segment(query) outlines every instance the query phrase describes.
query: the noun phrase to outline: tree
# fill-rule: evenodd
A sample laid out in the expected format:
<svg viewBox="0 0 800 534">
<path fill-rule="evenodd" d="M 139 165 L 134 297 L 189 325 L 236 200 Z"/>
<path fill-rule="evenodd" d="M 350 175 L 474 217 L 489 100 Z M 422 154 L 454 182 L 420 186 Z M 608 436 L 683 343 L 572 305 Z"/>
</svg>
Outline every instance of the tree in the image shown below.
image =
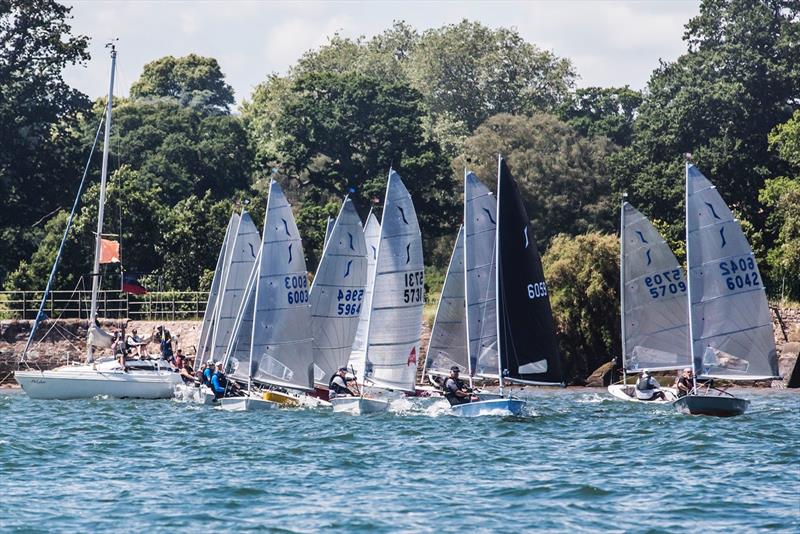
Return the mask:
<svg viewBox="0 0 800 534">
<path fill-rule="evenodd" d="M 147 99 L 156 99 L 163 98 L 175 100 L 185 106 L 198 106 L 216 112 L 227 113 L 229 108 L 234 102 L 234 92 L 231 86 L 225 82 L 223 73 L 216 59 L 192 54 L 182 57 L 166 56 L 145 65 L 142 73 L 138 80 L 132 84 L 130 93 L 132 98 Z"/>
<path fill-rule="evenodd" d="M 165 214 L 163 236 L 156 244 L 156 254 L 165 260 L 160 270 L 165 287 L 188 291 L 200 288 L 204 279 L 208 278 L 208 271 L 213 272 L 224 237 L 228 221 L 234 208 L 229 200 L 216 201 L 209 191 L 201 199 L 193 195 L 181 201 Z"/>
<path fill-rule="evenodd" d="M 427 242 L 441 235 L 457 217 L 453 200 L 454 188 L 438 145 L 423 139 L 421 95 L 406 84 L 392 82 L 361 74 L 339 74 L 328 72 L 305 74 L 287 82 L 273 78 L 257 92 L 258 96 L 243 112 L 259 154 L 261 179 L 266 182 L 269 177 L 277 178 L 293 199 L 295 208 L 306 210 L 299 222 L 302 235 L 312 234 L 323 225 L 327 211 L 317 213 L 313 219 L 305 216 L 309 205 L 323 206 L 331 202 L 338 206 L 343 196 L 349 193 L 364 217 L 374 198 L 383 199 L 389 167 L 397 169 L 412 195 Z M 318 258 L 319 241 L 306 246 L 306 254 Z M 280 95 L 281 107 L 276 106 L 272 91 Z"/>
<path fill-rule="evenodd" d="M 626 86 L 621 88 L 609 88 L 593 87 L 577 89 L 574 93 L 569 94 L 558 110 L 559 117 L 581 134 L 588 137 L 599 136 L 604 136 L 619 146 L 627 146 L 632 143 L 633 127 L 637 109 L 642 104 L 642 94 Z"/>
<path fill-rule="evenodd" d="M 619 351 L 621 342 L 618 292 L 619 280 L 619 244 L 616 236 L 596 232 L 573 237 L 562 235 L 556 236 L 542 258 L 545 277 L 555 320 L 560 349 L 566 364 L 566 375 L 577 381 L 581 381 L 601 365 L 611 360 Z"/>
<path fill-rule="evenodd" d="M 789 121 L 776 127 L 769 137 L 770 146 L 785 161 L 791 166 L 793 177 L 786 176 L 766 180 L 765 186 L 759 193 L 759 200 L 772 210 L 767 219 L 767 227 L 776 235 L 775 246 L 767 253 L 767 262 L 771 270 L 771 277 L 774 282 L 773 293 L 779 293 L 800 301 L 800 110 L 797 110 Z"/>
<path fill-rule="evenodd" d="M 575 74 L 569 60 L 560 58 L 525 41 L 515 29 L 503 28 L 491 29 L 477 22 L 463 20 L 459 23 L 425 31 L 411 51 L 407 69 L 412 86 L 420 91 L 432 115 L 448 114 L 457 121 L 461 121 L 469 133 L 491 116 L 500 113 L 521 114 L 552 110 L 563 101 L 574 83 Z"/>
<path fill-rule="evenodd" d="M 561 233 L 575 235 L 593 230 L 613 231 L 615 206 L 611 197 L 611 181 L 603 161 L 614 148 L 605 137 L 588 139 L 551 115 L 537 114 L 530 117 L 501 114 L 488 119 L 465 143 L 465 157 L 454 160 L 453 172 L 461 175 L 465 166 L 472 170 L 493 189 L 497 173 L 497 154 L 503 155 L 520 187 L 533 227 L 536 242 L 543 248 L 554 235 Z"/>
<path fill-rule="evenodd" d="M 684 36 L 689 51 L 674 62 L 664 63 L 653 73 L 635 123 L 633 146 L 619 153 L 612 161 L 619 179 L 618 189 L 628 189 L 631 201 L 653 217 L 672 222 L 671 232 L 675 238 L 683 232 L 683 153 L 692 153 L 697 166 L 717 184 L 727 203 L 758 229 L 764 228 L 765 213 L 757 199 L 767 177 L 786 174 L 786 164 L 768 150 L 767 136 L 775 126 L 786 121 L 797 107 L 800 82 L 800 21 L 796 2 L 781 0 L 703 0 L 699 15 L 688 22 Z M 765 243 L 769 247 L 774 236 L 765 236 Z"/>
<path fill-rule="evenodd" d="M 61 207 L 66 207 L 65 198 L 72 198 L 82 170 L 82 161 L 88 152 L 88 146 L 77 143 L 75 127 L 79 114 L 89 108 L 89 102 L 85 96 L 65 83 L 61 74 L 66 66 L 83 63 L 89 59 L 87 36 L 72 36 L 69 22 L 71 9 L 51 0 L 0 0 L 0 188 L 3 192 L 3 208 L 0 212 L 0 238 L 6 245 L 0 257 L 0 285 L 9 271 L 15 268 L 21 259 L 29 258 L 44 233 L 39 225 Z"/>
</svg>

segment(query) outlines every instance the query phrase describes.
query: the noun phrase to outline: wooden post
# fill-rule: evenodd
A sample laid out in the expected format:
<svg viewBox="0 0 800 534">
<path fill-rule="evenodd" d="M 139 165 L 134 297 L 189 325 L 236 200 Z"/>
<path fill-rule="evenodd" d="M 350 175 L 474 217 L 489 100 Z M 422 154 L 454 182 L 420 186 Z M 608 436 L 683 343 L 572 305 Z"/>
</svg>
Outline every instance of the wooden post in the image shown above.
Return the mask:
<svg viewBox="0 0 800 534">
<path fill-rule="evenodd" d="M 26 318 L 26 307 L 27 309 L 26 302 L 26 292 L 22 290 L 22 319 L 25 320 Z"/>
</svg>

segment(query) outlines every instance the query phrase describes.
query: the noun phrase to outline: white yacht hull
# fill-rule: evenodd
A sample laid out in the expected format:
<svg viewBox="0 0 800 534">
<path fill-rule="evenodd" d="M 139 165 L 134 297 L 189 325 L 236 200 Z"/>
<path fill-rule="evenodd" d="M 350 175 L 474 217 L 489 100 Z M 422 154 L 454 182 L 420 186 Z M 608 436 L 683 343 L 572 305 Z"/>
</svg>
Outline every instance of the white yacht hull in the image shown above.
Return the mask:
<svg viewBox="0 0 800 534">
<path fill-rule="evenodd" d="M 660 391 L 664 392 L 666 399 L 664 400 L 659 399 L 653 400 L 641 400 L 635 397 L 635 388 L 633 385 L 617 384 L 613 384 L 608 386 L 607 390 L 614 398 L 620 400 L 645 404 L 667 404 L 677 400 L 677 390 L 674 388 L 660 388 Z"/>
<path fill-rule="evenodd" d="M 172 371 L 169 367 L 150 370 L 129 369 L 126 373 L 114 360 L 88 365 L 64 366 L 46 371 L 17 371 L 14 376 L 28 396 L 34 399 L 51 399 L 58 400 L 83 399 L 104 396 L 115 398 L 134 398 L 155 399 L 170 398 L 174 396 L 175 387 L 183 383 L 179 374 Z"/>
<path fill-rule="evenodd" d="M 357 397 L 337 397 L 330 400 L 334 413 L 348 413 L 354 415 L 358 415 L 383 412 L 388 411 L 389 401 L 384 399 L 380 399 Z"/>
</svg>

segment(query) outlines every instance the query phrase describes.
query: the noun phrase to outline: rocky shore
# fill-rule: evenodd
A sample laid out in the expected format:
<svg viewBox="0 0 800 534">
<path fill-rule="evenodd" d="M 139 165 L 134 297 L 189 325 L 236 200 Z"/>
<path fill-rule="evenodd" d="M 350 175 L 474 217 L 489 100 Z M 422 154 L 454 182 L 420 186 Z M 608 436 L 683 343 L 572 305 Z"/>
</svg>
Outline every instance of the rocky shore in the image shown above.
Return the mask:
<svg viewBox="0 0 800 534">
<path fill-rule="evenodd" d="M 87 320 L 62 320 L 58 321 L 45 321 L 40 325 L 36 339 L 28 355 L 31 366 L 41 369 L 48 369 L 74 361 L 83 361 L 86 351 L 86 335 L 88 324 Z M 800 387 L 800 369 L 795 369 L 800 351 L 800 308 L 773 308 L 773 323 L 779 359 L 780 374 L 784 377 L 783 386 Z M 124 328 L 128 332 L 135 327 L 141 337 L 149 336 L 161 324 L 170 331 L 178 348 L 182 348 L 187 355 L 194 356 L 202 321 L 123 321 L 100 321 L 108 332 Z M 4 320 L 0 322 L 0 385 L 13 383 L 13 372 L 27 341 L 32 321 Z M 613 364 L 609 362 L 598 369 L 586 379 L 585 386 L 602 387 L 608 383 Z M 418 360 L 418 382 L 422 383 L 426 348 L 430 334 L 430 326 L 423 324 L 421 351 Z M 781 386 L 776 381 L 755 384 L 762 387 Z M 152 343 L 149 347 L 151 353 L 158 353 L 158 344 Z"/>
</svg>

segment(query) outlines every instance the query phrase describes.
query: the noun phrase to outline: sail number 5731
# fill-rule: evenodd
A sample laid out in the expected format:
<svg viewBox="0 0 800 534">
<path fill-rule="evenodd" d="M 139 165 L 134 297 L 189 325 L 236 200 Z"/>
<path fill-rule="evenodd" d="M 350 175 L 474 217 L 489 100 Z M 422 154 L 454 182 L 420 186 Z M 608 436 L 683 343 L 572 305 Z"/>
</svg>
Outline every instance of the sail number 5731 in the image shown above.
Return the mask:
<svg viewBox="0 0 800 534">
<path fill-rule="evenodd" d="M 422 302 L 423 297 L 424 275 L 423 271 L 404 273 L 404 280 L 405 286 L 403 295 L 404 303 L 417 303 Z"/>
</svg>

